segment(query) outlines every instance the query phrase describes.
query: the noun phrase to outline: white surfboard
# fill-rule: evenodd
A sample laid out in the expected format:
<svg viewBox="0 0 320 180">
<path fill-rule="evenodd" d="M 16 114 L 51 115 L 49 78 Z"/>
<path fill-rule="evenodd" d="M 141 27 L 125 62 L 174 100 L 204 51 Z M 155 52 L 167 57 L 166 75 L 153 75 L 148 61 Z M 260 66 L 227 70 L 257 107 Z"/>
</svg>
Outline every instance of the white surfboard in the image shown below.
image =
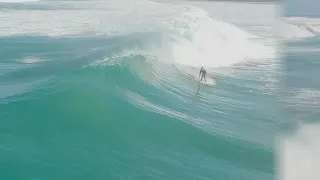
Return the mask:
<svg viewBox="0 0 320 180">
<path fill-rule="evenodd" d="M 194 80 L 199 82 L 199 83 L 209 86 L 214 86 L 216 84 L 214 79 L 211 78 L 207 76 L 206 79 L 206 81 L 204 81 L 204 78 L 201 82 L 198 76 L 193 74 L 188 73 L 181 69 L 179 66 L 175 65 L 174 66 L 185 75 Z"/>
</svg>

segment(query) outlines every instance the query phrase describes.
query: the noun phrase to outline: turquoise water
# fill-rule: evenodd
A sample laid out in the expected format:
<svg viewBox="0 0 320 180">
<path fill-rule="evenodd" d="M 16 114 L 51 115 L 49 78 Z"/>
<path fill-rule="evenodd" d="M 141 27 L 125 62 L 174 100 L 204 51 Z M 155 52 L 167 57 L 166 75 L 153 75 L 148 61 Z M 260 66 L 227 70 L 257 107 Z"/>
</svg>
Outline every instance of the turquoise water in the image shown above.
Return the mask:
<svg viewBox="0 0 320 180">
<path fill-rule="evenodd" d="M 0 18 L 4 23 L 0 23 L 0 58 L 0 179 L 179 179 L 268 180 L 274 178 L 273 140 L 278 122 L 277 84 L 278 61 L 275 55 L 276 39 L 274 29 L 276 5 L 199 2 L 180 3 L 154 2 L 140 0 L 135 2 L 119 1 L 90 2 L 74 1 L 67 2 L 51 1 L 42 1 L 19 4 L 0 4 Z M 202 85 L 185 74 L 197 77 L 200 66 L 205 67 L 210 77 L 217 81 L 213 87 Z"/>
</svg>

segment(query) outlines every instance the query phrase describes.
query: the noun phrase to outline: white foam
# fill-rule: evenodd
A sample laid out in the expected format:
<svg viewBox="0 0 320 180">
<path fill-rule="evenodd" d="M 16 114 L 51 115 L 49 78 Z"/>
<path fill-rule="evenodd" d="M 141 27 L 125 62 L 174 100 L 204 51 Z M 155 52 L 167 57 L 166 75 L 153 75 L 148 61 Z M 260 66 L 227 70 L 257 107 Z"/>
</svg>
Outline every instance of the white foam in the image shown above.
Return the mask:
<svg viewBox="0 0 320 180">
<path fill-rule="evenodd" d="M 282 20 L 279 26 L 280 34 L 280 36 L 287 39 L 304 38 L 312 37 L 317 36 L 320 34 L 320 19 L 316 18 L 296 17 L 290 17 L 286 18 L 282 18 Z"/>
<path fill-rule="evenodd" d="M 285 47 L 287 48 L 282 51 L 284 52 L 320 52 L 320 48 L 306 47 Z"/>
<path fill-rule="evenodd" d="M 41 61 L 41 58 L 34 56 L 28 56 L 26 57 L 25 57 L 20 60 L 19 61 L 19 62 L 27 64 L 31 64 L 36 63 L 43 61 L 42 59 Z"/>
<path fill-rule="evenodd" d="M 25 35 L 56 36 L 69 36 L 98 35 L 115 36 L 138 32 L 170 32 L 174 34 L 165 36 L 160 42 L 152 42 L 146 51 L 154 55 L 163 62 L 178 63 L 195 67 L 205 66 L 206 67 L 216 67 L 229 66 L 245 60 L 273 58 L 275 53 L 272 47 L 267 47 L 259 43 L 252 39 L 264 39 L 256 36 L 222 20 L 217 20 L 202 9 L 191 6 L 181 5 L 170 5 L 163 3 L 158 3 L 141 0 L 134 1 L 122 0 L 114 1 L 108 0 L 106 1 L 96 1 L 92 2 L 80 1 L 75 2 L 71 1 L 45 1 L 41 2 L 41 6 L 58 7 L 54 10 L 48 9 L 44 10 L 5 10 L 0 13 L 0 36 Z M 216 11 L 224 11 L 220 9 Z"/>
<path fill-rule="evenodd" d="M 151 3 L 145 0 L 127 1 L 129 0 L 119 0 L 115 1 L 109 0 L 104 1 L 45 1 L 41 2 L 41 6 L 48 7 L 46 10 L 37 9 L 21 10 L 10 9 L 2 10 L 0 14 L 0 36 L 25 35 L 56 36 L 83 36 L 84 34 L 93 35 L 104 35 L 109 36 L 122 35 L 127 33 L 144 32 L 160 27 L 162 22 L 179 12 L 178 8 Z M 122 5 L 126 3 L 126 7 Z M 56 8 L 53 11 L 52 7 Z"/>
<path fill-rule="evenodd" d="M 32 2 L 36 2 L 40 0 L 0 0 L 0 3 L 19 3 Z"/>
<path fill-rule="evenodd" d="M 279 146 L 278 167 L 278 180 L 301 180 L 303 179 L 308 180 L 320 180 L 320 174 L 319 170 L 320 164 L 320 144 L 319 140 L 320 134 L 320 124 L 311 124 L 309 125 L 302 125 L 294 134 L 290 136 L 286 136 L 281 138 Z"/>
<path fill-rule="evenodd" d="M 189 7 L 176 19 L 171 22 L 171 29 L 179 33 L 181 37 L 172 37 L 172 41 L 169 43 L 163 43 L 163 47 L 159 48 L 165 50 L 169 46 L 168 52 L 157 53 L 164 57 L 161 59 L 166 59 L 171 58 L 174 62 L 185 65 L 196 67 L 204 66 L 207 67 L 217 67 L 228 66 L 246 60 L 271 58 L 275 56 L 273 48 L 265 46 L 260 43 L 254 42 L 253 38 L 257 38 L 257 36 L 244 31 L 233 25 L 213 19 L 203 10 Z M 158 51 L 159 47 L 155 47 L 154 51 Z"/>
<path fill-rule="evenodd" d="M 176 65 L 174 66 L 181 72 L 192 79 L 195 79 L 193 80 L 203 83 L 201 84 L 205 84 L 211 86 L 212 86 L 216 84 L 215 80 L 207 76 L 205 81 L 200 81 L 199 79 L 199 75 L 198 68 L 196 72 L 194 71 L 188 71 L 184 70 L 178 66 Z"/>
</svg>

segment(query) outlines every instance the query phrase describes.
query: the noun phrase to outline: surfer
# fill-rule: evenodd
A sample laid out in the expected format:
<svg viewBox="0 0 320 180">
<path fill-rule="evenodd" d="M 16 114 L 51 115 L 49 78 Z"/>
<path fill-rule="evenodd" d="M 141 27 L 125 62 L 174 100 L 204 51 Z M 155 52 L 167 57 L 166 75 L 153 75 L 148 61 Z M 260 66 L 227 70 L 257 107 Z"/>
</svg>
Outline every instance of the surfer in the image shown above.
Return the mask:
<svg viewBox="0 0 320 180">
<path fill-rule="evenodd" d="M 200 81 L 202 81 L 203 77 L 206 83 L 206 78 L 207 74 L 206 70 L 202 67 L 201 67 L 199 75 L 199 79 L 201 75 L 201 77 Z"/>
</svg>

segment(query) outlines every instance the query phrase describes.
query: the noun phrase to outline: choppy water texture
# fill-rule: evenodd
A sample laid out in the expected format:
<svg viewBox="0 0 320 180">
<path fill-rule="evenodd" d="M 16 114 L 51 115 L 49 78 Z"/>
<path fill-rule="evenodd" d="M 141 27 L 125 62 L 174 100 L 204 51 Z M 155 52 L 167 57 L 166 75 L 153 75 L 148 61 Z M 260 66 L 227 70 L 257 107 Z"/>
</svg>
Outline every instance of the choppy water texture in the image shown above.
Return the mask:
<svg viewBox="0 0 320 180">
<path fill-rule="evenodd" d="M 320 66 L 319 61 L 320 53 L 320 21 L 319 16 L 305 17 L 301 17 L 297 16 L 283 17 L 282 32 L 288 32 L 283 41 L 283 74 L 281 80 L 283 87 L 280 100 L 283 111 L 285 115 L 281 126 L 281 132 L 280 141 L 278 141 L 279 152 L 278 171 L 279 178 L 283 180 L 293 180 L 306 179 L 315 180 L 320 178 L 319 170 L 316 168 L 320 166 L 320 157 L 319 132 L 320 85 L 319 76 Z"/>
<path fill-rule="evenodd" d="M 279 118 L 276 98 L 279 64 L 276 55 L 276 29 L 277 5 L 269 4 L 246 4 L 207 2 L 164 2 L 116 0 L 118 1 L 42 1 L 22 3 L 0 3 L 0 121 L 0 179 L 134 179 L 178 179 L 269 180 L 274 178 L 273 140 Z M 201 66 L 205 67 L 209 75 L 216 83 L 213 87 L 201 85 L 189 76 L 197 77 Z"/>
</svg>

